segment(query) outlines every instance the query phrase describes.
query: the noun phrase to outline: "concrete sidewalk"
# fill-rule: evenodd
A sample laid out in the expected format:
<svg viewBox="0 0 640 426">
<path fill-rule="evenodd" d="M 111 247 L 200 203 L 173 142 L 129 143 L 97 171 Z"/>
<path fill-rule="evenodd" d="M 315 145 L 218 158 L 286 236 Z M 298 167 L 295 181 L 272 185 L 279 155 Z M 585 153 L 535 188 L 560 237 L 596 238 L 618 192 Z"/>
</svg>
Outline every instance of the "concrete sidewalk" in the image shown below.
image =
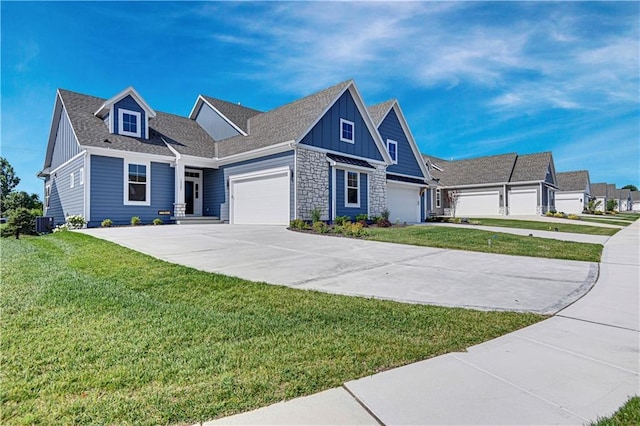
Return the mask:
<svg viewBox="0 0 640 426">
<path fill-rule="evenodd" d="M 640 394 L 640 335 L 639 330 L 640 220 L 609 239 L 605 247 L 598 282 L 591 292 L 552 318 L 532 326 L 470 348 L 466 353 L 452 353 L 346 383 L 343 387 L 215 421 L 206 424 L 490 424 L 582 424 L 613 413 L 631 396 Z"/>
</svg>

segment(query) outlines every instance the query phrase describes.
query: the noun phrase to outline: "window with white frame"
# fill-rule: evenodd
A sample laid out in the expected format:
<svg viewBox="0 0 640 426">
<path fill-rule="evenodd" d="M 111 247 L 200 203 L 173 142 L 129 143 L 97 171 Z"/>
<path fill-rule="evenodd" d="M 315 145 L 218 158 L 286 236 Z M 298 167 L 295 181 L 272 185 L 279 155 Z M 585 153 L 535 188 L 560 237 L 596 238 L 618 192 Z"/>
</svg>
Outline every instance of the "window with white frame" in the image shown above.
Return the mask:
<svg viewBox="0 0 640 426">
<path fill-rule="evenodd" d="M 141 136 L 141 113 L 135 111 L 131 111 L 123 109 L 119 109 L 118 119 L 118 133 L 126 136 L 139 137 Z"/>
<path fill-rule="evenodd" d="M 360 173 L 356 172 L 346 171 L 345 182 L 345 207 L 360 207 Z"/>
<path fill-rule="evenodd" d="M 82 185 L 84 184 L 84 168 L 80 168 L 79 171 L 79 184 Z"/>
<path fill-rule="evenodd" d="M 124 203 L 131 205 L 150 205 L 150 181 L 149 177 L 150 167 L 149 163 L 136 163 L 133 162 L 125 164 L 125 196 Z"/>
<path fill-rule="evenodd" d="M 387 142 L 387 149 L 390 156 L 394 165 L 398 163 L 398 161 L 397 142 L 393 140 L 388 139 Z"/>
<path fill-rule="evenodd" d="M 354 137 L 355 129 L 354 122 L 344 119 L 340 119 L 340 140 L 343 142 L 354 143 Z"/>
<path fill-rule="evenodd" d="M 49 209 L 50 201 L 51 185 L 46 185 L 45 188 L 45 207 Z"/>
<path fill-rule="evenodd" d="M 440 208 L 441 206 L 441 189 L 437 188 L 436 191 L 436 208 Z"/>
<path fill-rule="evenodd" d="M 74 173 L 70 173 L 70 188 L 74 188 L 75 182 L 75 177 Z"/>
</svg>

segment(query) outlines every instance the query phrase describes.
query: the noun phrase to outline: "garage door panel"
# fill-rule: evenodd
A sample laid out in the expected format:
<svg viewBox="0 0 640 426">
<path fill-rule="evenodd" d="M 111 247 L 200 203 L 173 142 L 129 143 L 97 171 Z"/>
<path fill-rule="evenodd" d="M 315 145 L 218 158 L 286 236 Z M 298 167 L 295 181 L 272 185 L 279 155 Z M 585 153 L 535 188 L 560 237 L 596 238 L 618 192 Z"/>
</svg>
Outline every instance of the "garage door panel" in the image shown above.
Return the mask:
<svg viewBox="0 0 640 426">
<path fill-rule="evenodd" d="M 537 215 L 537 190 L 531 190 L 529 191 L 509 191 L 509 215 Z"/>
<path fill-rule="evenodd" d="M 290 198 L 289 176 L 288 172 L 276 172 L 247 178 L 230 177 L 231 217 L 231 224 L 264 224 L 285 225 L 289 223 Z"/>
<path fill-rule="evenodd" d="M 499 196 L 498 192 L 484 193 L 459 193 L 456 205 L 455 216 L 470 216 L 493 215 L 499 215 Z"/>
<path fill-rule="evenodd" d="M 420 222 L 420 206 L 419 189 L 415 187 L 398 185 L 388 185 L 387 190 L 387 204 L 390 214 L 390 220 L 393 222 L 397 221 L 401 222 L 414 223 Z"/>
</svg>

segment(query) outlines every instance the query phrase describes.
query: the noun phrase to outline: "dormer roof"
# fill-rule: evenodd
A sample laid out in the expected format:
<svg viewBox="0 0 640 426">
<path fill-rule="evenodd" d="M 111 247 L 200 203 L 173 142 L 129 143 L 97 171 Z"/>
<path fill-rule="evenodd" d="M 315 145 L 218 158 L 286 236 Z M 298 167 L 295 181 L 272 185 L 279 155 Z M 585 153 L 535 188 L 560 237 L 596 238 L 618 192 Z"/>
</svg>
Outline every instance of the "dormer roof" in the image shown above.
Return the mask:
<svg viewBox="0 0 640 426">
<path fill-rule="evenodd" d="M 142 109 L 144 109 L 148 117 L 152 118 L 156 117 L 156 113 L 139 94 L 132 86 L 130 86 L 111 98 L 105 101 L 98 109 L 94 114 L 95 115 L 100 118 L 102 118 L 108 113 L 109 113 L 113 105 L 130 95 Z"/>
</svg>

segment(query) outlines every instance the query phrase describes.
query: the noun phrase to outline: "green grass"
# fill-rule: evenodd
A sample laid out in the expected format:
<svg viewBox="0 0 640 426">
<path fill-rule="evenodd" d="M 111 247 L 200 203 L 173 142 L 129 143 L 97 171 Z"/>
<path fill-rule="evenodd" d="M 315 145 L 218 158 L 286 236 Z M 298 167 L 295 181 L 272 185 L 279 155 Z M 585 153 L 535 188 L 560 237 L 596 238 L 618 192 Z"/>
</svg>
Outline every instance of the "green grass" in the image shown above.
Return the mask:
<svg viewBox="0 0 640 426">
<path fill-rule="evenodd" d="M 534 323 L 545 317 L 532 314 L 478 311 L 425 306 L 320 293 L 258 283 L 173 265 L 83 234 L 69 232 L 21 239 L 2 239 L 0 342 L 0 424 L 186 424 L 229 415 L 341 385 L 343 382 L 430 357 L 465 348 Z"/>
<path fill-rule="evenodd" d="M 636 396 L 631 398 L 615 413 L 612 416 L 604 418 L 600 418 L 595 422 L 591 422 L 589 426 L 625 426 L 640 425 L 640 397 Z"/>
<path fill-rule="evenodd" d="M 634 221 L 640 218 L 640 213 L 624 212 L 620 213 L 616 216 L 632 221 Z"/>
<path fill-rule="evenodd" d="M 602 224 L 615 225 L 622 227 L 628 226 L 631 222 L 618 220 L 613 220 L 606 218 L 606 216 L 601 217 L 603 218 L 595 217 L 582 217 L 581 220 L 585 222 L 602 223 Z M 609 229 L 614 229 L 615 231 L 614 227 Z"/>
<path fill-rule="evenodd" d="M 596 226 L 592 226 L 576 224 L 553 222 L 531 221 L 502 219 L 487 218 L 481 218 L 476 220 L 480 222 L 480 225 L 527 229 L 547 231 L 555 231 L 560 232 L 610 236 L 615 234 L 619 229 Z"/>
<path fill-rule="evenodd" d="M 470 226 L 468 229 L 455 227 L 433 226 L 410 226 L 402 228 L 369 228 L 369 239 L 380 241 L 414 245 L 502 254 L 573 260 L 599 262 L 602 252 L 603 246 L 599 244 L 591 244 L 515 235 L 478 230 Z"/>
</svg>

